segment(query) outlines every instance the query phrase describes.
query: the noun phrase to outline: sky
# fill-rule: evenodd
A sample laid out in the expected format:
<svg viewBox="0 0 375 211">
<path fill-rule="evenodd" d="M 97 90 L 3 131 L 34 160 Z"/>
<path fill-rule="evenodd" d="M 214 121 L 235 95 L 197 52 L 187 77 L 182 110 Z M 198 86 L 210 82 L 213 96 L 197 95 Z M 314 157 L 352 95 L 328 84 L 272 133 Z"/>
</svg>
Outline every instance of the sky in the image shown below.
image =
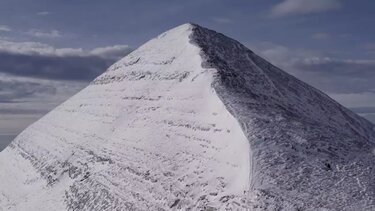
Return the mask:
<svg viewBox="0 0 375 211">
<path fill-rule="evenodd" d="M 0 0 L 0 150 L 10 142 L 18 133 L 62 102 L 79 91 L 114 62 L 126 55 L 148 40 L 169 29 L 184 23 L 191 22 L 216 30 L 239 41 L 275 65 L 326 93 L 340 103 L 358 113 L 371 121 L 375 122 L 375 39 L 374 14 L 375 0 L 248 0 L 244 1 L 222 0 L 160 0 L 156 1 L 136 0 L 15 0 Z"/>
</svg>

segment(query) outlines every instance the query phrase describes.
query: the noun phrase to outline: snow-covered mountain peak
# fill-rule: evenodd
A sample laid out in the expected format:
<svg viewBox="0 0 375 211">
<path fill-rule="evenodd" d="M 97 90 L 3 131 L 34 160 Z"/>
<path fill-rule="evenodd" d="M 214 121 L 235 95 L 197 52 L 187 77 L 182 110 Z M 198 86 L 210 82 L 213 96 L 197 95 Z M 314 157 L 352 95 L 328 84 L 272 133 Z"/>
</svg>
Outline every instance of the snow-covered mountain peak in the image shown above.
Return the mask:
<svg viewBox="0 0 375 211">
<path fill-rule="evenodd" d="M 238 42 L 219 33 L 194 24 L 184 24 L 159 35 L 111 66 L 87 87 L 22 132 L 0 155 L 0 207 L 12 210 L 165 210 L 173 209 L 194 210 L 220 209 L 239 210 L 245 209 L 256 210 L 369 210 L 374 209 L 374 160 L 375 134 L 373 125 L 340 105 L 322 93 L 272 65 Z"/>
</svg>

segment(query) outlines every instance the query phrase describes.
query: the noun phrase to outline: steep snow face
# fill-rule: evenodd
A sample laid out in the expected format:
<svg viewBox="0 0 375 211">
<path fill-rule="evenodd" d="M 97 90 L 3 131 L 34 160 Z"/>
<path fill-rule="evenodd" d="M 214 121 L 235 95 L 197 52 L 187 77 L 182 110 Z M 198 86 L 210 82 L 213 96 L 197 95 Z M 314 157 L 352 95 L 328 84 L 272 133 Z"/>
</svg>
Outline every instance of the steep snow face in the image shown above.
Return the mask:
<svg viewBox="0 0 375 211">
<path fill-rule="evenodd" d="M 317 210 L 321 209 L 336 210 L 375 210 L 375 157 L 373 151 L 375 144 L 375 134 L 374 125 L 335 102 L 326 95 L 282 71 L 258 56 L 238 42 L 213 31 L 198 26 L 193 28 L 192 41 L 203 50 L 201 54 L 204 59 L 203 67 L 210 69 L 215 68 L 217 72 L 213 86 L 227 108 L 240 123 L 250 143 L 253 164 L 251 170 L 251 188 L 249 198 L 252 204 L 248 207 L 263 209 L 278 210 Z"/>
<path fill-rule="evenodd" d="M 0 155 L 0 208 L 15 210 L 162 210 L 176 209 L 199 210 L 203 209 L 261 210 L 375 210 L 374 196 L 375 134 L 373 125 L 340 105 L 324 94 L 291 76 L 270 64 L 239 43 L 223 35 L 196 25 L 185 24 L 160 35 L 113 65 L 86 88 L 21 133 Z"/>
<path fill-rule="evenodd" d="M 126 57 L 113 65 L 86 88 L 21 133 L 0 155 L 0 207 L 12 210 L 121 210 L 200 209 L 244 206 L 240 200 L 245 197 L 249 188 L 250 158 L 249 143 L 236 119 L 228 112 L 211 85 L 214 80 L 215 70 L 201 68 L 202 61 L 199 47 L 191 44 L 190 39 L 193 25 L 187 24 L 171 30 L 148 42 Z"/>
</svg>

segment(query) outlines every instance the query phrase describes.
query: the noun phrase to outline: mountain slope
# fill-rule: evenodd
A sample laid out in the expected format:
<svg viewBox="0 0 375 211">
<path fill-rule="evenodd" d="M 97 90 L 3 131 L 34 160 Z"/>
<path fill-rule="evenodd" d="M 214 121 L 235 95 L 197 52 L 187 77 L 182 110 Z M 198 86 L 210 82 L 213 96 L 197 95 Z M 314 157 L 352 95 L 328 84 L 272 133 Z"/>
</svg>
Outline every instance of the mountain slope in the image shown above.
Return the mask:
<svg viewBox="0 0 375 211">
<path fill-rule="evenodd" d="M 373 125 L 335 102 L 324 94 L 271 65 L 239 43 L 218 33 L 193 24 L 185 24 L 159 35 L 113 65 L 86 88 L 22 132 L 0 155 L 0 207 L 6 210 L 121 210 L 216 209 L 289 210 L 315 210 L 319 208 L 334 210 L 362 210 L 374 208 L 374 196 L 373 179 L 375 134 Z"/>
<path fill-rule="evenodd" d="M 324 94 L 280 70 L 255 54 L 239 43 L 213 31 L 199 27 L 194 27 L 193 40 L 202 50 L 202 57 L 205 58 L 204 67 L 217 69 L 217 73 L 214 88 L 228 109 L 240 123 L 250 143 L 250 147 L 253 155 L 253 162 L 251 176 L 251 192 L 261 198 L 259 202 L 264 208 L 268 204 L 275 204 L 281 208 L 290 207 L 303 210 L 310 209 L 326 208 L 330 210 L 374 210 L 374 169 L 375 159 L 374 150 L 375 138 L 374 125 L 340 105 Z"/>
</svg>

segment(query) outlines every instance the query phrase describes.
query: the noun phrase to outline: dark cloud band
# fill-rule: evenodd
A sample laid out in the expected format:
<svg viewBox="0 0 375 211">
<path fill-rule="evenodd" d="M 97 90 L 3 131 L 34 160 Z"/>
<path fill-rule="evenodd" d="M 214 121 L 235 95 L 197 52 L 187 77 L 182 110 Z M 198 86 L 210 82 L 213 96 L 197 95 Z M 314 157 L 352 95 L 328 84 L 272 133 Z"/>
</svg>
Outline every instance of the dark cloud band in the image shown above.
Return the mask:
<svg viewBox="0 0 375 211">
<path fill-rule="evenodd" d="M 85 81 L 93 79 L 101 73 L 110 65 L 115 61 L 112 59 L 107 59 L 97 56 L 67 56 L 63 57 L 55 56 L 31 55 L 22 55 L 5 52 L 0 52 L 0 72 L 14 75 L 48 79 L 65 80 L 80 80 Z"/>
<path fill-rule="evenodd" d="M 341 60 L 335 60 L 324 60 L 309 62 L 301 61 L 294 64 L 294 68 L 298 70 L 298 77 L 325 91 L 336 93 L 343 93 L 347 94 L 354 93 L 375 92 L 375 62 L 371 61 L 363 61 Z"/>
</svg>

